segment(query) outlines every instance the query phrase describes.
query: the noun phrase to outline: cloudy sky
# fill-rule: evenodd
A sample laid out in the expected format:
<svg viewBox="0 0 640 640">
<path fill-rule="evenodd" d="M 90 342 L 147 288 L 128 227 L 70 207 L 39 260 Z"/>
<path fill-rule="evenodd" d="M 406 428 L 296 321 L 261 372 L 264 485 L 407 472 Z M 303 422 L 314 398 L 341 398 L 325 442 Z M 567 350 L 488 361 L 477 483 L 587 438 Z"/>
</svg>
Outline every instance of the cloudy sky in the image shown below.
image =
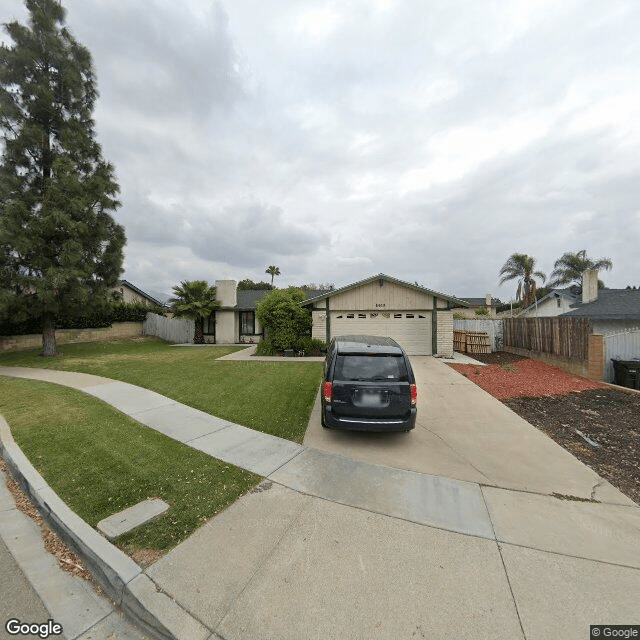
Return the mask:
<svg viewBox="0 0 640 640">
<path fill-rule="evenodd" d="M 508 300 L 515 292 L 515 283 L 498 286 L 498 270 L 513 251 L 536 256 L 538 267 L 549 274 L 561 253 L 586 249 L 590 258 L 611 257 L 615 268 L 602 277 L 608 286 L 640 285 L 640 7 L 638 0 L 316 0 L 223 0 L 65 0 L 68 28 L 93 54 L 100 94 L 95 116 L 104 156 L 115 165 L 123 203 L 116 216 L 128 233 L 124 277 L 145 289 L 168 292 L 182 279 L 270 279 L 263 271 L 270 264 L 281 268 L 276 284 L 333 283 L 338 287 L 381 272 L 458 297 L 492 295 Z M 0 21 L 26 18 L 19 0 L 2 0 Z"/>
</svg>

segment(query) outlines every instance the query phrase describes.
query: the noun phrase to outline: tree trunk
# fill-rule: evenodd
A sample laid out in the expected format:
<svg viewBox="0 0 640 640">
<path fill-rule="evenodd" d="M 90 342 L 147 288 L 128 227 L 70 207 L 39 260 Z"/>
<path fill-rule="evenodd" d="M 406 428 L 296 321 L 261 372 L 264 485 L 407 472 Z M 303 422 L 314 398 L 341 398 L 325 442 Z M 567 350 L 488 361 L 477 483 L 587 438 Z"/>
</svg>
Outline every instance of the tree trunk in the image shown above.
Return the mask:
<svg viewBox="0 0 640 640">
<path fill-rule="evenodd" d="M 194 324 L 195 329 L 194 336 L 194 344 L 204 344 L 203 329 L 203 318 L 196 318 Z"/>
<path fill-rule="evenodd" d="M 43 318 L 43 357 L 51 357 L 57 355 L 56 350 L 55 323 L 55 315 L 50 312 L 45 312 Z"/>
</svg>

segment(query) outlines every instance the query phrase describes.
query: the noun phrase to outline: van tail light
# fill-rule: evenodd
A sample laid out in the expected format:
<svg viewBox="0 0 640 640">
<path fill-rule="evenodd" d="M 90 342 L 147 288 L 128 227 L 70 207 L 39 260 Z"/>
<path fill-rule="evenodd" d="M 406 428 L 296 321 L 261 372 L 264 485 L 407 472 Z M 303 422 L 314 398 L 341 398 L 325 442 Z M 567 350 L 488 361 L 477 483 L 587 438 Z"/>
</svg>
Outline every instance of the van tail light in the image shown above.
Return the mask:
<svg viewBox="0 0 640 640">
<path fill-rule="evenodd" d="M 410 385 L 410 389 L 411 407 L 416 406 L 417 398 L 417 386 L 416 384 L 412 384 Z"/>
<path fill-rule="evenodd" d="M 326 403 L 331 403 L 332 397 L 332 383 L 330 382 L 326 382 L 326 380 L 323 384 L 323 393 L 324 399 Z"/>
</svg>

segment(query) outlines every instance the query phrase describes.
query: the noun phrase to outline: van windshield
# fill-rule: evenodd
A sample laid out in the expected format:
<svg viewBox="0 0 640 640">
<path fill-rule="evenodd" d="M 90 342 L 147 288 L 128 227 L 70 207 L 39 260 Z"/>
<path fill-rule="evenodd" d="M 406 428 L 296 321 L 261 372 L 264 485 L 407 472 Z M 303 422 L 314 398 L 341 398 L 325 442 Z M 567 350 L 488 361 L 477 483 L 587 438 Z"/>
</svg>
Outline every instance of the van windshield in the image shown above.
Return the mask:
<svg viewBox="0 0 640 640">
<path fill-rule="evenodd" d="M 345 381 L 353 380 L 362 381 L 408 381 L 407 371 L 403 356 L 383 355 L 339 355 L 337 358 L 334 379 Z"/>
</svg>

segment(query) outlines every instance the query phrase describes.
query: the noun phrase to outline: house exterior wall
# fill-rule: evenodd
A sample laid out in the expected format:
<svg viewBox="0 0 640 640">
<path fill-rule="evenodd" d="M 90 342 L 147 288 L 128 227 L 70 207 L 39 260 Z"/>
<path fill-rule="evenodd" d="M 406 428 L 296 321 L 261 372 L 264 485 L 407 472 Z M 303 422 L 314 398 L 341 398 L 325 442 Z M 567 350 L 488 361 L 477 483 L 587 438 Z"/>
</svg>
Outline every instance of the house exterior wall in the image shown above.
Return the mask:
<svg viewBox="0 0 640 640">
<path fill-rule="evenodd" d="M 327 341 L 326 330 L 326 311 L 323 309 L 318 309 L 314 308 L 312 311 L 312 318 L 313 322 L 312 327 L 312 338 L 321 340 L 325 342 Z"/>
<path fill-rule="evenodd" d="M 560 298 L 548 299 L 537 305 L 537 310 L 535 307 L 520 314 L 518 317 L 548 317 L 557 316 L 568 312 L 572 310 L 570 306 L 574 301 L 561 296 Z M 559 300 L 561 304 L 557 304 Z"/>
<path fill-rule="evenodd" d="M 234 344 L 237 342 L 239 327 L 238 313 L 234 310 L 216 310 L 215 344 Z M 205 341 L 214 342 L 214 336 L 205 336 Z"/>
<path fill-rule="evenodd" d="M 431 310 L 433 306 L 433 299 L 431 295 L 410 289 L 388 281 L 383 280 L 383 287 L 377 281 L 369 283 L 348 291 L 331 296 L 329 300 L 331 310 L 341 311 L 397 311 L 408 309 L 418 309 Z"/>
<path fill-rule="evenodd" d="M 437 355 L 441 357 L 453 357 L 453 311 L 437 311 Z"/>
<path fill-rule="evenodd" d="M 143 303 L 149 305 L 153 304 L 147 298 L 139 294 L 131 289 L 125 285 L 123 285 L 114 288 L 113 291 L 121 293 L 122 297 L 122 301 L 129 304 L 134 303 Z"/>
</svg>

